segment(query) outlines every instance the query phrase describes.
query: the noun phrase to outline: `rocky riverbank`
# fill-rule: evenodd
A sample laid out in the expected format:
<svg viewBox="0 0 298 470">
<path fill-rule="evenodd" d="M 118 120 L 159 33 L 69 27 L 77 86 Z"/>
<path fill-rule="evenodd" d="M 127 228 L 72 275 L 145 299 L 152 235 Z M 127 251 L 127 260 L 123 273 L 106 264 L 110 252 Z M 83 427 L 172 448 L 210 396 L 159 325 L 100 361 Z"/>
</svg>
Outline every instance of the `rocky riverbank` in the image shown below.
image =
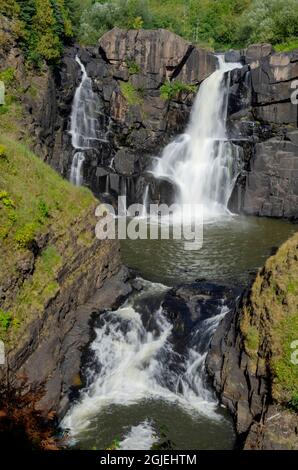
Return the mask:
<svg viewBox="0 0 298 470">
<path fill-rule="evenodd" d="M 207 370 L 212 378 L 213 384 L 223 403 L 227 406 L 234 416 L 238 435 L 246 449 L 298 449 L 297 431 L 298 419 L 296 403 L 297 398 L 298 368 L 293 360 L 294 344 L 298 333 L 297 322 L 298 292 L 297 288 L 298 262 L 298 237 L 296 233 L 290 240 L 283 244 L 275 255 L 268 259 L 264 267 L 258 274 L 250 289 L 244 296 L 239 307 L 230 311 L 219 326 L 213 338 L 207 360 Z"/>
</svg>

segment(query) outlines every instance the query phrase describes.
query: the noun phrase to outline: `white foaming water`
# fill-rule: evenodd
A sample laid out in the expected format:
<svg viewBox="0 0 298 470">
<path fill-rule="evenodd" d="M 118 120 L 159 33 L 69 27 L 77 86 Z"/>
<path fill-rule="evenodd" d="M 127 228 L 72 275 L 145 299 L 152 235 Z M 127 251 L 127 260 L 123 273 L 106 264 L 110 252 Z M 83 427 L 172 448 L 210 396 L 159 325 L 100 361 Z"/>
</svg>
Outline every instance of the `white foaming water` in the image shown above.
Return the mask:
<svg viewBox="0 0 298 470">
<path fill-rule="evenodd" d="M 229 213 L 227 207 L 236 177 L 234 170 L 233 146 L 227 139 L 225 124 L 227 112 L 228 86 L 229 82 L 225 74 L 233 69 L 243 67 L 238 63 L 225 63 L 223 56 L 218 56 L 219 68 L 201 84 L 192 110 L 190 122 L 185 133 L 179 137 L 165 148 L 154 169 L 153 173 L 156 178 L 170 181 L 176 187 L 176 203 L 180 205 L 185 204 L 192 206 L 203 205 L 204 217 L 210 218 Z"/>
<path fill-rule="evenodd" d="M 141 216 L 142 218 L 146 218 L 147 216 L 148 201 L 149 193 L 149 185 L 147 185 L 145 189 L 144 195 L 143 198 L 143 203 L 142 201 L 143 208 Z"/>
<path fill-rule="evenodd" d="M 105 117 L 102 111 L 102 106 L 99 98 L 97 94 L 93 92 L 92 85 L 92 81 L 88 76 L 85 68 L 77 55 L 75 61 L 81 66 L 82 78 L 80 84 L 76 90 L 72 107 L 70 132 L 72 139 L 72 147 L 78 151 L 74 155 L 71 167 L 70 179 L 72 183 L 78 186 L 82 184 L 82 166 L 85 159 L 84 151 L 96 148 L 99 142 L 107 142 L 105 134 L 103 130 L 105 127 Z"/>
<path fill-rule="evenodd" d="M 158 441 L 158 437 L 151 423 L 150 424 L 147 420 L 136 426 L 132 426 L 129 432 L 125 435 L 123 439 L 120 443 L 119 448 L 121 450 L 146 450 L 151 449 L 154 443 Z"/>
<path fill-rule="evenodd" d="M 70 181 L 77 186 L 81 186 L 83 178 L 82 175 L 82 166 L 85 159 L 83 152 L 76 152 L 74 155 L 72 162 L 70 176 Z"/>
<path fill-rule="evenodd" d="M 151 331 L 147 330 L 135 305 L 131 302 L 113 312 L 107 312 L 101 316 L 101 327 L 96 329 L 96 338 L 91 346 L 99 365 L 100 372 L 89 371 L 89 385 L 82 393 L 80 399 L 67 414 L 63 421 L 62 426 L 69 431 L 74 437 L 91 425 L 92 420 L 103 410 L 112 405 L 128 406 L 147 400 L 162 400 L 179 406 L 192 415 L 196 413 L 206 416 L 213 420 L 220 420 L 221 416 L 216 411 L 218 404 L 214 394 L 206 387 L 204 379 L 206 350 L 201 354 L 193 348 L 183 357 L 174 351 L 170 338 L 173 328 L 164 315 L 161 308 L 157 309 L 152 315 L 154 322 L 154 327 Z M 226 312 L 222 311 L 213 319 L 204 321 L 200 330 L 200 337 L 210 340 L 209 334 Z M 180 365 L 175 372 L 169 365 L 171 361 Z M 152 292 L 157 288 L 153 283 Z"/>
</svg>

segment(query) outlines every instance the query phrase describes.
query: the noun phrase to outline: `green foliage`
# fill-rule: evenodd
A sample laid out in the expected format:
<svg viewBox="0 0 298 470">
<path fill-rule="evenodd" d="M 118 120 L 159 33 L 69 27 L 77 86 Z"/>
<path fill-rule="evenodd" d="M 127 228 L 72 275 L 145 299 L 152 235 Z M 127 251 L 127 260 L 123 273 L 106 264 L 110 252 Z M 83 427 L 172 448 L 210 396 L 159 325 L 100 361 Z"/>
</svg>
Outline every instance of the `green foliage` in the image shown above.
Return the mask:
<svg viewBox="0 0 298 470">
<path fill-rule="evenodd" d="M 6 191 L 0 191 L 0 201 L 5 207 L 10 208 L 14 208 L 15 206 L 14 202 L 9 195 L 10 194 Z"/>
<path fill-rule="evenodd" d="M 73 35 L 72 25 L 66 0 L 14 0 L 14 8 L 11 9 L 11 15 L 16 20 L 15 25 L 18 25 L 18 34 L 20 43 L 25 53 L 27 60 L 36 67 L 41 68 L 44 60 L 52 63 L 58 61 L 61 55 L 63 44 L 67 39 Z"/>
<path fill-rule="evenodd" d="M 151 450 L 174 450 L 176 447 L 175 443 L 169 438 L 169 430 L 167 426 L 162 424 L 159 428 L 158 433 L 158 440 L 152 445 Z"/>
<path fill-rule="evenodd" d="M 149 7 L 149 2 L 145 0 L 112 0 L 92 2 L 84 1 L 79 6 L 77 0 L 72 1 L 73 6 L 71 7 L 74 17 L 78 18 L 78 11 L 81 11 L 79 25 L 77 32 L 80 42 L 84 44 L 96 44 L 99 38 L 106 32 L 116 26 L 129 29 L 138 29 L 152 25 L 151 20 L 151 15 Z"/>
<path fill-rule="evenodd" d="M 56 266 L 60 264 L 61 261 L 61 257 L 54 246 L 49 246 L 43 251 L 41 256 L 42 258 L 43 266 L 44 270 L 48 272 L 52 272 L 55 268 Z"/>
<path fill-rule="evenodd" d="M 0 14 L 2 14 L 9 17 L 13 17 L 19 13 L 19 5 L 18 5 L 16 0 L 0 0 Z"/>
<path fill-rule="evenodd" d="M 173 81 L 175 82 L 167 82 L 162 85 L 160 89 L 160 95 L 162 99 L 169 100 L 174 99 L 179 97 L 179 94 L 184 92 L 189 93 L 195 93 L 197 89 L 198 88 L 194 85 L 184 84 L 184 83 L 177 81 Z"/>
<path fill-rule="evenodd" d="M 5 146 L 1 145 L 0 146 L 0 159 L 4 160 L 8 160 L 7 159 L 6 149 Z"/>
<path fill-rule="evenodd" d="M 290 409 L 291 409 L 297 413 L 298 413 L 298 392 L 296 393 L 294 393 L 288 405 Z"/>
<path fill-rule="evenodd" d="M 0 145 L 0 159 L 7 160 L 6 149 L 4 145 Z"/>
<path fill-rule="evenodd" d="M 125 28 L 141 29 L 166 28 L 200 45 L 217 48 L 241 47 L 253 42 L 270 41 L 274 44 L 279 44 L 285 48 L 294 48 L 297 41 L 298 15 L 298 0 L 162 0 L 100 0 L 96 1 L 88 0 L 71 0 L 70 5 L 74 24 L 78 25 L 76 31 L 80 41 L 85 44 L 95 44 L 104 33 L 115 26 Z"/>
<path fill-rule="evenodd" d="M 35 223 L 28 223 L 19 229 L 18 229 L 15 235 L 15 240 L 19 247 L 20 248 L 27 249 L 25 248 L 30 248 L 34 240 L 37 231 L 37 227 Z"/>
<path fill-rule="evenodd" d="M 137 17 L 130 22 L 129 24 L 132 30 L 133 29 L 142 29 L 143 25 L 144 25 L 144 21 L 143 21 L 142 17 L 139 16 Z"/>
<path fill-rule="evenodd" d="M 14 82 L 15 78 L 15 70 L 12 68 L 10 67 L 0 72 L 0 80 L 4 82 L 6 85 L 10 85 Z"/>
<path fill-rule="evenodd" d="M 293 351 L 291 347 L 292 343 L 298 339 L 298 311 L 296 314 L 288 315 L 275 326 L 274 333 L 274 339 L 280 346 L 280 355 L 272 357 L 275 375 L 274 381 L 276 390 L 285 398 L 286 394 L 289 398 L 289 403 L 291 403 L 293 397 L 298 397 L 298 368 L 297 364 L 294 364 L 291 359 Z"/>
<path fill-rule="evenodd" d="M 116 450 L 120 448 L 120 442 L 119 438 L 115 438 L 111 444 L 110 444 L 106 450 Z"/>
<path fill-rule="evenodd" d="M 282 43 L 293 39 L 297 40 L 298 30 L 298 4 L 297 0 L 253 0 L 250 9 L 244 13 L 240 19 L 240 26 L 237 32 L 238 38 L 242 43 L 247 44 L 257 42 L 270 42 L 273 44 Z"/>
<path fill-rule="evenodd" d="M 11 324 L 12 320 L 12 315 L 10 312 L 4 311 L 4 310 L 0 308 L 0 331 L 2 330 L 7 331 Z"/>
<path fill-rule="evenodd" d="M 245 336 L 245 348 L 248 354 L 253 356 L 257 353 L 259 344 L 259 332 L 257 328 L 255 326 L 251 325 Z"/>
<path fill-rule="evenodd" d="M 134 61 L 130 59 L 126 59 L 126 63 L 128 70 L 129 74 L 132 75 L 137 74 L 141 72 L 141 67 Z"/>
<path fill-rule="evenodd" d="M 129 105 L 138 105 L 142 104 L 143 100 L 141 95 L 141 91 L 136 89 L 131 82 L 121 82 L 120 85 L 121 92 L 124 97 Z"/>
<path fill-rule="evenodd" d="M 39 221 L 42 222 L 43 222 L 43 219 L 50 217 L 50 211 L 48 206 L 46 202 L 42 199 L 40 199 L 38 203 Z"/>
</svg>

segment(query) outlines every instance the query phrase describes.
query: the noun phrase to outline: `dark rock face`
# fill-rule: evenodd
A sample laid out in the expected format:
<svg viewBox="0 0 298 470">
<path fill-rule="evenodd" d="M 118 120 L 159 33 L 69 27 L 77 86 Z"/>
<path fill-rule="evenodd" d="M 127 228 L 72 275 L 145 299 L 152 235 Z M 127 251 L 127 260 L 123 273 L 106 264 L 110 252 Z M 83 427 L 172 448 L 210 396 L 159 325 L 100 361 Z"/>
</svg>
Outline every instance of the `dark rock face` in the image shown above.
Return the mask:
<svg viewBox="0 0 298 470">
<path fill-rule="evenodd" d="M 236 50 L 230 49 L 232 50 L 227 51 L 224 56 L 225 58 L 225 62 L 231 63 L 242 62 L 243 60 L 243 51 Z"/>
<path fill-rule="evenodd" d="M 298 219 L 297 191 L 298 165 L 297 129 L 298 115 L 298 106 L 292 102 L 292 98 L 295 82 L 298 77 L 298 52 L 288 53 L 275 53 L 269 44 L 252 45 L 246 50 L 245 57 L 246 65 L 240 70 L 235 70 L 231 72 L 230 90 L 228 108 L 228 132 L 231 139 L 235 139 L 235 143 L 243 148 L 243 165 L 230 200 L 230 209 L 234 211 L 254 215 Z"/>
</svg>

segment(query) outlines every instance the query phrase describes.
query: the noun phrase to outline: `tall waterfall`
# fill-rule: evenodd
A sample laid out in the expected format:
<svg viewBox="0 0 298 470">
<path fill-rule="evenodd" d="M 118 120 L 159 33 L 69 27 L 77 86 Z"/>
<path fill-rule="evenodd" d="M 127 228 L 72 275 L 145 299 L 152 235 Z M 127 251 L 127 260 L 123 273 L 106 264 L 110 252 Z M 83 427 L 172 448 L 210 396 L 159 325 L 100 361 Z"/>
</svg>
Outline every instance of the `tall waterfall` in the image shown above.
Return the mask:
<svg viewBox="0 0 298 470">
<path fill-rule="evenodd" d="M 203 205 L 204 216 L 213 217 L 228 212 L 227 207 L 236 176 L 233 170 L 233 146 L 227 139 L 225 123 L 227 114 L 228 88 L 229 81 L 225 73 L 242 65 L 238 63 L 225 63 L 223 56 L 218 56 L 219 68 L 201 84 L 200 88 L 193 107 L 189 124 L 184 135 L 181 135 L 165 148 L 153 171 L 154 177 L 170 181 L 176 188 L 176 204 Z"/>
<path fill-rule="evenodd" d="M 80 67 L 82 74 L 82 79 L 75 93 L 74 99 L 72 107 L 70 132 L 72 139 L 72 146 L 75 151 L 72 162 L 70 176 L 71 182 L 78 186 L 82 184 L 82 168 L 85 157 L 85 151 L 97 148 L 99 142 L 106 142 L 106 138 L 104 130 L 105 126 L 105 117 L 102 111 L 102 105 L 98 95 L 92 91 L 92 81 L 88 76 L 85 68 L 77 55 L 76 60 Z"/>
</svg>

